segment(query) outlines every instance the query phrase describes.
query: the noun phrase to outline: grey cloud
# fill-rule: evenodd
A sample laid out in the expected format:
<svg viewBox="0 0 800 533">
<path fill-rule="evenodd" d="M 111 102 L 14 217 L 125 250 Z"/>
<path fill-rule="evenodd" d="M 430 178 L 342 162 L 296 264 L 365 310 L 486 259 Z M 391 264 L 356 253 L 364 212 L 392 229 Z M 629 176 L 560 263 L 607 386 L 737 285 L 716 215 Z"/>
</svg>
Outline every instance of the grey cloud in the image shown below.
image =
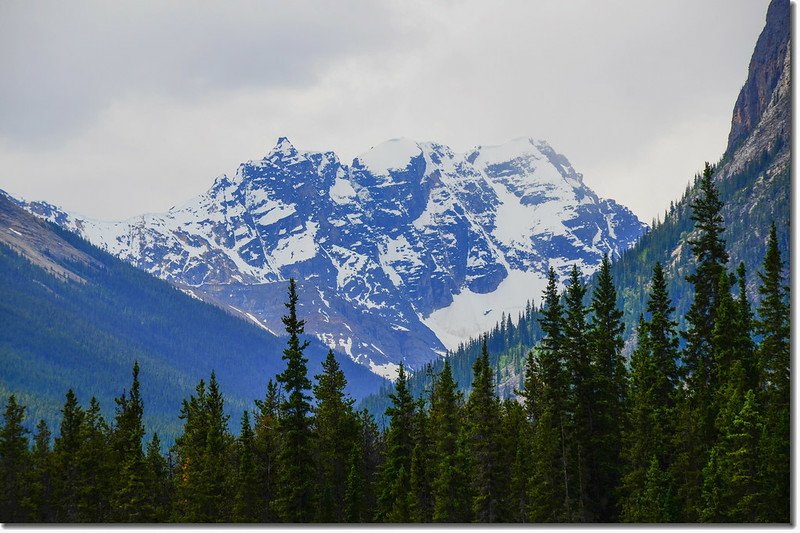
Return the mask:
<svg viewBox="0 0 800 533">
<path fill-rule="evenodd" d="M 313 83 L 329 66 L 346 57 L 395 45 L 405 34 L 384 4 L 362 1 L 311 2 L 241 1 L 211 2 L 8 2 L 0 4 L 0 70 L 4 82 L 0 86 L 0 134 L 8 140 L 37 144 L 43 141 L 58 141 L 91 123 L 104 108 L 121 96 L 143 92 L 181 99 L 207 98 L 217 93 L 251 87 L 298 87 Z"/>
</svg>

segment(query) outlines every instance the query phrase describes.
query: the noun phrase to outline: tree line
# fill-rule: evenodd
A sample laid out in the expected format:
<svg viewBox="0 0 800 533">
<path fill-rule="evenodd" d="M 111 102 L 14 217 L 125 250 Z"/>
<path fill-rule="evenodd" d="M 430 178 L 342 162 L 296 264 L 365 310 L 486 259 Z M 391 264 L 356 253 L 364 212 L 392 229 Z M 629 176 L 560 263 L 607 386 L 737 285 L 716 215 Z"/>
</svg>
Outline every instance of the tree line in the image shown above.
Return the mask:
<svg viewBox="0 0 800 533">
<path fill-rule="evenodd" d="M 746 273 L 742 265 L 730 272 L 719 197 L 707 164 L 692 206 L 695 229 L 688 243 L 696 260 L 694 271 L 686 278 L 695 296 L 679 332 L 662 265 L 656 263 L 630 361 L 623 356 L 622 322 L 608 257 L 604 258 L 592 294 L 575 267 L 562 294 L 552 268 L 539 314 L 543 338 L 527 355 L 523 382 L 514 399 L 499 399 L 485 337 L 472 369 L 474 382 L 468 394 L 460 390 L 447 360 L 421 396 L 414 398 L 402 364 L 386 412 L 389 423 L 384 430 L 344 392 L 346 379 L 331 351 L 313 383 L 308 375 L 303 321 L 296 314 L 297 295 L 294 280 L 289 281 L 283 372 L 268 382 L 265 397 L 242 415 L 239 435 L 233 436 L 215 374 L 200 382 L 180 410 L 183 431 L 165 456 L 156 433 L 146 443 L 138 364 L 134 364 L 131 387 L 117 398 L 113 422 L 105 421 L 96 398 L 82 408 L 72 390 L 67 392 L 57 437 L 41 420 L 30 440 L 24 424 L 25 409 L 12 394 L 7 402 L 0 431 L 0 519 L 4 522 L 324 522 L 788 522 L 790 518 L 790 316 L 785 271 L 773 225 L 759 278 L 760 303 L 754 312 L 745 292 Z"/>
</svg>

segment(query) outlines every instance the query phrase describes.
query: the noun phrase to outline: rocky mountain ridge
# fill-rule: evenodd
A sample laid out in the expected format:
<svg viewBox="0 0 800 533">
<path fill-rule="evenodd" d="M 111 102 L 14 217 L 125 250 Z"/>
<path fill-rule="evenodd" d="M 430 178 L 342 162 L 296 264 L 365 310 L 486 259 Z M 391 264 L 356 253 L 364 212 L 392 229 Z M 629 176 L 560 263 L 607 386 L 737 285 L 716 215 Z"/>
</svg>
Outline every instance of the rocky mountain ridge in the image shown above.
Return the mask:
<svg viewBox="0 0 800 533">
<path fill-rule="evenodd" d="M 119 222 L 94 221 L 43 202 L 20 203 L 29 211 L 71 230 L 126 261 L 199 297 L 242 312 L 267 330 L 280 332 L 286 279 L 297 278 L 306 331 L 382 376 L 393 377 L 400 361 L 414 369 L 492 326 L 503 313 L 517 312 L 541 292 L 547 269 L 552 265 L 564 277 L 574 263 L 586 273 L 593 272 L 605 252 L 615 257 L 632 245 L 647 228 L 625 206 L 597 197 L 565 158 L 545 142 L 523 138 L 498 146 L 484 146 L 459 154 L 441 144 L 398 139 L 384 142 L 345 166 L 333 152 L 301 152 L 283 137 L 264 158 L 241 164 L 234 176 L 220 175 L 206 193 L 167 213 L 146 215 Z"/>
</svg>

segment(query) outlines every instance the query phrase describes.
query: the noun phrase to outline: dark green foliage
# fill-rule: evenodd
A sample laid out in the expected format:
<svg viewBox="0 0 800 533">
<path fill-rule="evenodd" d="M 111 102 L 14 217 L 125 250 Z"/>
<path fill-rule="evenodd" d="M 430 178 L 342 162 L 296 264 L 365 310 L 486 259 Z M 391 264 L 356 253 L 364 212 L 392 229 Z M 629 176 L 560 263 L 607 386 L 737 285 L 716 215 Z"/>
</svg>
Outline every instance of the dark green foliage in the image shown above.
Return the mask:
<svg viewBox="0 0 800 533">
<path fill-rule="evenodd" d="M 627 390 L 627 371 L 622 353 L 623 344 L 622 335 L 624 328 L 621 321 L 622 313 L 617 307 L 617 296 L 610 270 L 610 261 L 604 256 L 593 293 L 590 310 L 592 315 L 588 336 L 591 361 L 593 410 L 590 473 L 588 494 L 592 506 L 591 513 L 593 521 L 608 522 L 617 521 L 617 508 L 614 490 L 619 484 L 620 448 Z"/>
<path fill-rule="evenodd" d="M 265 400 L 255 400 L 256 407 L 254 417 L 254 433 L 255 477 L 258 481 L 257 489 L 256 506 L 253 511 L 258 522 L 271 522 L 276 520 L 271 503 L 275 496 L 275 488 L 277 473 L 277 451 L 280 434 L 278 424 L 278 412 L 280 401 L 277 386 L 273 380 L 268 380 Z"/>
<path fill-rule="evenodd" d="M 379 493 L 377 508 L 376 521 L 407 523 L 410 518 L 412 499 L 410 476 L 413 449 L 414 407 L 415 403 L 407 387 L 407 377 L 402 363 L 399 369 L 394 393 L 389 396 L 392 403 L 385 413 L 391 422 L 385 436 L 385 460 L 380 475 Z"/>
<path fill-rule="evenodd" d="M 424 402 L 419 401 L 417 405 L 417 412 L 415 416 L 414 433 L 414 445 L 411 462 L 411 521 L 418 523 L 429 523 L 433 520 L 434 503 L 432 490 L 433 476 L 433 459 L 431 451 L 431 438 L 429 426 L 429 417 Z"/>
<path fill-rule="evenodd" d="M 722 205 L 712 178 L 713 168 L 707 163 L 699 184 L 699 191 L 692 204 L 692 219 L 695 223 L 695 237 L 688 240 L 691 246 L 696 266 L 694 272 L 686 277 L 694 289 L 694 298 L 686 316 L 687 328 L 683 335 L 687 343 L 682 356 L 687 380 L 687 399 L 691 422 L 685 443 L 687 462 L 686 482 L 680 488 L 684 511 L 683 520 L 694 521 L 698 516 L 697 508 L 703 476 L 702 470 L 716 436 L 716 396 L 719 383 L 714 357 L 712 339 L 716 315 L 721 297 L 729 290 L 720 284 L 728 258 L 722 234 L 724 230 L 721 212 Z"/>
<path fill-rule="evenodd" d="M 532 464 L 530 460 L 532 452 L 531 445 L 532 429 L 523 406 L 517 402 L 511 401 L 506 401 L 502 403 L 501 456 L 507 475 L 506 521 L 516 523 L 523 523 L 528 521 L 528 486 L 531 478 Z"/>
<path fill-rule="evenodd" d="M 255 448 L 255 438 L 254 433 L 250 425 L 249 415 L 246 410 L 242 415 L 241 429 L 236 444 L 236 451 L 238 466 L 236 481 L 236 492 L 234 498 L 232 518 L 234 522 L 256 522 L 260 520 L 259 509 L 261 504 L 259 500 L 260 490 L 260 482 L 255 464 L 256 459 Z"/>
<path fill-rule="evenodd" d="M 66 399 L 62 412 L 62 417 L 59 436 L 55 439 L 53 455 L 54 471 L 54 502 L 56 521 L 61 522 L 78 522 L 80 517 L 78 510 L 79 496 L 82 491 L 81 483 L 80 454 L 85 413 L 78 403 L 75 393 L 70 388 L 66 395 Z"/>
<path fill-rule="evenodd" d="M 314 494 L 312 489 L 313 471 L 313 464 L 308 457 L 311 440 L 311 413 L 310 396 L 306 393 L 312 388 L 308 378 L 307 361 L 303 352 L 309 345 L 308 341 L 301 342 L 299 338 L 304 332 L 304 321 L 297 318 L 296 307 L 298 298 L 293 277 L 289 284 L 288 301 L 285 305 L 289 313 L 281 319 L 289 336 L 282 358 L 286 363 L 286 369 L 277 376 L 278 383 L 282 385 L 284 396 L 279 412 L 279 426 L 282 437 L 279 447 L 277 477 L 277 498 L 273 500 L 274 510 L 279 519 L 286 522 L 307 522 L 313 519 L 314 503 Z"/>
<path fill-rule="evenodd" d="M 153 510 L 149 507 L 145 493 L 144 456 L 142 449 L 142 441 L 145 432 L 143 422 L 144 409 L 140 391 L 138 362 L 134 362 L 132 382 L 128 395 L 124 390 L 120 397 L 115 399 L 116 407 L 115 427 L 111 435 L 111 462 L 115 469 L 113 478 L 115 481 L 113 499 L 114 519 L 120 522 L 146 522 L 154 519 Z"/>
<path fill-rule="evenodd" d="M 761 510 L 760 519 L 771 522 L 788 522 L 790 517 L 790 433 L 791 393 L 790 316 L 788 287 L 784 285 L 784 267 L 778 245 L 775 225 L 773 223 L 762 268 L 759 274 L 761 302 L 755 327 L 762 341 L 757 350 L 758 383 L 757 394 L 764 417 L 764 434 L 760 446 L 764 479 L 769 480 L 765 488 L 767 505 Z"/>
<path fill-rule="evenodd" d="M 433 521 L 448 523 L 468 521 L 471 514 L 471 505 L 468 497 L 465 452 L 459 438 L 462 431 L 463 407 L 463 399 L 452 376 L 449 361 L 445 360 L 443 370 L 434 384 L 431 396 L 430 421 L 432 462 L 434 466 L 434 478 L 432 484 L 434 505 Z"/>
<path fill-rule="evenodd" d="M 33 440 L 33 447 L 31 455 L 30 471 L 27 477 L 28 483 L 28 490 L 25 505 L 29 512 L 29 518 L 31 522 L 40 523 L 46 523 L 55 521 L 53 502 L 53 457 L 50 445 L 51 434 L 44 420 L 39 420 Z"/>
<path fill-rule="evenodd" d="M 500 404 L 495 392 L 492 369 L 489 365 L 488 349 L 484 340 L 482 356 L 476 360 L 473 369 L 474 376 L 472 389 L 466 405 L 466 422 L 467 440 L 470 462 L 470 473 L 473 497 L 472 512 L 474 520 L 478 522 L 491 523 L 505 520 L 506 506 L 504 487 L 508 473 L 504 466 L 501 447 L 500 420 Z"/>
<path fill-rule="evenodd" d="M 563 325 L 564 333 L 561 348 L 570 384 L 568 403 L 569 420 L 566 433 L 571 442 L 571 462 L 574 466 L 572 473 L 572 491 L 569 496 L 574 500 L 574 520 L 579 522 L 592 521 L 595 517 L 594 503 L 591 488 L 595 481 L 593 477 L 595 471 L 592 466 L 596 460 L 593 440 L 596 429 L 596 410 L 594 388 L 594 374 L 591 364 L 591 352 L 589 348 L 589 333 L 586 321 L 587 311 L 584 302 L 587 287 L 581 282 L 579 270 L 573 266 L 565 296 L 565 313 Z"/>
<path fill-rule="evenodd" d="M 533 355 L 528 358 L 525 377 L 526 397 L 526 409 L 533 420 L 532 475 L 528 490 L 529 519 L 533 522 L 549 522 L 572 521 L 573 508 L 570 490 L 573 464 L 569 446 L 569 418 L 567 409 L 568 389 L 571 381 L 564 356 L 564 319 L 554 269 L 549 270 L 549 280 L 544 296 L 544 305 L 540 321 L 544 336 Z"/>
<path fill-rule="evenodd" d="M 79 452 L 80 473 L 82 478 L 80 483 L 81 491 L 78 504 L 81 521 L 92 522 L 102 522 L 117 519 L 116 515 L 111 513 L 112 508 L 117 510 L 120 503 L 114 497 L 114 483 L 124 479 L 121 472 L 113 466 L 119 464 L 109 448 L 110 430 L 102 416 L 100 406 L 96 398 L 92 397 L 89 406 L 85 414 L 85 422 L 82 427 L 81 444 Z"/>
<path fill-rule="evenodd" d="M 229 522 L 231 518 L 231 499 L 229 495 L 229 472 L 235 472 L 232 462 L 233 439 L 227 429 L 228 416 L 224 414 L 224 402 L 213 372 L 207 387 L 202 379 L 196 389 L 196 394 L 185 400 L 180 417 L 185 421 L 183 434 L 179 436 L 173 448 L 176 458 L 174 480 L 176 485 L 173 509 L 174 520 L 184 522 Z"/>
<path fill-rule="evenodd" d="M 3 423 L 0 434 L 0 522 L 22 522 L 27 520 L 27 514 L 24 504 L 26 494 L 28 489 L 25 476 L 30 468 L 29 464 L 30 460 L 28 446 L 27 431 L 23 426 L 25 408 L 17 403 L 15 395 L 11 395 L 6 405 L 3 417 Z"/>
<path fill-rule="evenodd" d="M 168 520 L 171 501 L 170 478 L 169 465 L 166 458 L 161 453 L 161 444 L 158 436 L 156 432 L 147 446 L 145 460 L 145 492 L 147 499 L 146 506 L 151 510 L 150 522 L 164 522 Z"/>
<path fill-rule="evenodd" d="M 675 439 L 677 392 L 679 379 L 676 362 L 678 342 L 675 323 L 672 319 L 673 308 L 666 290 L 667 285 L 660 263 L 655 264 L 648 307 L 649 321 L 641 317 L 637 335 L 637 346 L 632 355 L 630 364 L 631 370 L 628 392 L 627 426 L 623 438 L 622 455 L 625 467 L 622 483 L 621 519 L 630 522 L 669 522 L 674 520 L 674 486 L 670 470 L 675 458 L 673 443 Z"/>
<path fill-rule="evenodd" d="M 317 469 L 316 487 L 317 499 L 317 508 L 315 520 L 319 522 L 340 522 L 344 520 L 344 509 L 340 503 L 344 500 L 352 450 L 358 439 L 357 421 L 352 408 L 353 400 L 345 394 L 346 379 L 331 350 L 323 364 L 323 373 L 314 377 L 317 382 L 312 389 L 317 402 L 314 410 L 315 458 Z"/>
</svg>

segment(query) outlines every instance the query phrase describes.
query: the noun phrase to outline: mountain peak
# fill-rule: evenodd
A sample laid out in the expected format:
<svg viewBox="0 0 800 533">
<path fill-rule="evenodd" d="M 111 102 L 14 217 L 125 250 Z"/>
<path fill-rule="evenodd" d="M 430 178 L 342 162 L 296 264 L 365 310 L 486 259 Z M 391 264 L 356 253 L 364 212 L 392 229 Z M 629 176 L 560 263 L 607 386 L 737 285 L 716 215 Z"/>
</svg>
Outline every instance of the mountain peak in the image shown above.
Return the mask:
<svg viewBox="0 0 800 533">
<path fill-rule="evenodd" d="M 406 168 L 414 157 L 419 156 L 422 152 L 420 145 L 416 141 L 406 138 L 394 138 L 377 145 L 355 159 L 364 166 L 377 174 L 385 174 L 391 170 L 400 170 Z"/>
<path fill-rule="evenodd" d="M 291 157 L 297 155 L 298 152 L 294 146 L 287 137 L 282 136 L 277 139 L 275 147 L 271 150 L 267 157 L 278 155 Z"/>
</svg>

